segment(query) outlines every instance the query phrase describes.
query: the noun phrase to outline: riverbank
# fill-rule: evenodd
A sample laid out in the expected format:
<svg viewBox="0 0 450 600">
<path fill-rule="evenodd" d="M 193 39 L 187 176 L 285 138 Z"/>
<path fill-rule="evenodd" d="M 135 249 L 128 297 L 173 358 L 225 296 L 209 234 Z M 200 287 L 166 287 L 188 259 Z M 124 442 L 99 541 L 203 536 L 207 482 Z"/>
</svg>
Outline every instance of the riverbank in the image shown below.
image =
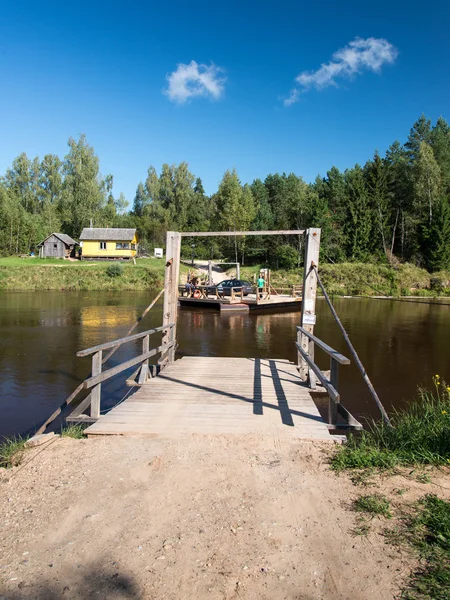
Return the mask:
<svg viewBox="0 0 450 600">
<path fill-rule="evenodd" d="M 48 259 L 28 258 L 20 259 L 14 257 L 0 259 L 0 290 L 13 291 L 118 291 L 132 290 L 140 291 L 162 287 L 164 283 L 165 262 L 157 259 L 138 259 L 135 263 L 121 263 L 85 261 L 66 261 L 54 259 Z M 182 266 L 182 272 L 186 268 Z"/>
<path fill-rule="evenodd" d="M 0 471 L 0 504 L 3 517 L 0 556 L 0 579 L 3 594 L 10 599 L 55 598 L 85 599 L 89 597 L 175 599 L 192 597 L 213 599 L 278 600 L 297 597 L 300 589 L 302 598 L 373 600 L 395 598 L 416 562 L 409 553 L 388 545 L 375 527 L 368 540 L 352 533 L 357 523 L 352 504 L 361 494 L 346 475 L 335 476 L 328 463 L 330 448 L 306 442 L 292 442 L 292 438 L 265 436 L 184 436 L 180 439 L 110 437 L 81 440 L 58 438 L 45 449 L 30 450 L 22 467 Z M 410 496 L 420 495 L 430 486 L 412 481 Z"/>
<path fill-rule="evenodd" d="M 165 261 L 151 258 L 137 259 L 135 263 L 121 263 L 119 267 L 110 267 L 120 263 L 82 261 L 65 261 L 54 259 L 22 258 L 0 258 L 0 290 L 19 291 L 47 290 L 86 291 L 144 290 L 163 286 Z M 409 264 L 402 264 L 392 268 L 385 265 L 377 265 L 362 263 L 341 263 L 339 264 L 320 264 L 320 271 L 323 282 L 330 294 L 345 296 L 365 295 L 370 296 L 384 295 L 393 296 L 450 296 L 450 271 L 431 274 L 424 270 Z M 271 270 L 271 283 L 274 288 L 288 288 L 302 283 L 302 270 Z M 241 267 L 241 277 L 253 281 L 254 276 L 259 270 L 259 265 L 250 267 Z M 182 281 L 191 267 L 181 264 L 181 277 Z"/>
<path fill-rule="evenodd" d="M 443 271 L 438 273 L 430 274 L 425 270 L 410 264 L 400 264 L 395 267 L 363 263 L 341 263 L 335 264 L 321 263 L 318 268 L 325 287 L 330 295 L 349 296 L 376 296 L 380 295 L 393 296 L 450 296 L 450 271 Z M 288 288 L 294 285 L 301 285 L 303 275 L 301 270 L 271 270 L 271 285 L 275 288 Z M 255 273 L 259 272 L 260 265 L 251 267 L 241 267 L 241 277 L 252 281 Z"/>
</svg>

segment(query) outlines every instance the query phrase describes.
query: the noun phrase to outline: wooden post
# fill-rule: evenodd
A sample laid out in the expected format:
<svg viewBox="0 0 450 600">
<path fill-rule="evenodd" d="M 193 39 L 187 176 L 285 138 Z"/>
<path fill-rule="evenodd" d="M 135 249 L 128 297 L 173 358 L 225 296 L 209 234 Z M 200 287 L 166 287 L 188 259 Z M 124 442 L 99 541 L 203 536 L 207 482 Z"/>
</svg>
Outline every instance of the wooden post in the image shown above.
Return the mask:
<svg viewBox="0 0 450 600">
<path fill-rule="evenodd" d="M 172 331 L 167 330 L 163 333 L 162 340 L 163 345 L 170 342 L 173 339 L 176 344 L 176 327 L 178 304 L 178 290 L 180 263 L 180 236 L 178 232 L 168 231 L 166 239 L 166 256 L 165 285 L 163 315 L 163 325 L 168 325 L 170 322 L 175 324 Z M 175 354 L 175 345 L 160 357 L 160 364 L 166 361 L 173 362 Z"/>
<path fill-rule="evenodd" d="M 149 359 L 145 359 L 141 367 L 139 377 L 139 384 L 143 384 L 147 381 L 149 372 Z M 150 350 L 150 345 L 149 334 L 142 339 L 142 354 L 146 354 Z"/>
<path fill-rule="evenodd" d="M 236 263 L 236 279 L 240 280 L 240 263 Z"/>
<path fill-rule="evenodd" d="M 98 419 L 100 416 L 101 390 L 101 382 L 92 388 L 91 395 L 91 399 L 90 416 Z M 99 375 L 102 371 L 102 351 L 100 350 L 92 355 L 92 376 Z"/>
<path fill-rule="evenodd" d="M 321 229 L 317 228 L 310 228 L 306 231 L 303 287 L 302 299 L 301 326 L 309 332 L 313 334 L 316 321 L 315 309 L 317 289 L 317 279 L 314 270 L 310 268 L 313 263 L 318 268 L 319 257 Z M 305 335 L 301 334 L 298 341 L 314 362 L 314 342 L 308 339 Z M 299 355 L 299 365 L 301 378 L 305 381 L 314 377 L 310 371 L 307 364 Z"/>
<path fill-rule="evenodd" d="M 212 262 L 210 259 L 208 262 L 208 285 L 210 285 L 210 287 L 213 283 L 212 272 Z"/>
<path fill-rule="evenodd" d="M 330 382 L 337 392 L 338 390 L 338 371 L 339 365 L 337 361 L 331 358 L 330 363 Z M 336 424 L 337 420 L 337 404 L 330 396 L 329 401 L 329 424 Z"/>
</svg>

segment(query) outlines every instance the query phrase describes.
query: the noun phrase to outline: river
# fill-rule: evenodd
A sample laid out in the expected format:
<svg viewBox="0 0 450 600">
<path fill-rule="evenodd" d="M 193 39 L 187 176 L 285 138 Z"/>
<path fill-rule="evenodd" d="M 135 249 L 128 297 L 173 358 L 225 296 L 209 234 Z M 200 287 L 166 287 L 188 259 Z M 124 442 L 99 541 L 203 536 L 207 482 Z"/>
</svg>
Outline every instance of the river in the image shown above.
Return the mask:
<svg viewBox="0 0 450 600">
<path fill-rule="evenodd" d="M 77 351 L 124 335 L 156 293 L 146 292 L 0 292 L 0 436 L 25 433 L 40 425 L 90 372 L 90 358 L 76 358 Z M 415 396 L 418 386 L 432 386 L 431 377 L 437 373 L 450 382 L 450 306 L 422 299 L 413 302 L 370 299 L 351 299 L 335 298 L 335 306 L 387 410 L 402 406 Z M 214 311 L 181 311 L 178 326 L 179 356 L 186 355 L 240 356 L 297 359 L 294 344 L 300 313 L 220 315 Z M 356 417 L 377 416 L 377 410 L 354 364 L 340 368 L 340 389 L 343 403 Z M 318 299 L 316 335 L 345 355 L 350 356 L 340 333 L 323 299 Z M 108 396 L 109 403 L 102 403 L 102 409 L 115 404 L 126 392 L 122 374 L 103 386 L 102 398 Z M 159 303 L 142 322 L 138 331 L 159 326 L 162 320 L 162 303 Z M 119 349 L 109 365 L 117 364 L 131 355 L 129 346 Z M 321 368 L 328 369 L 326 356 L 318 352 L 318 361 Z M 161 339 L 155 336 L 151 341 L 156 343 Z"/>
</svg>

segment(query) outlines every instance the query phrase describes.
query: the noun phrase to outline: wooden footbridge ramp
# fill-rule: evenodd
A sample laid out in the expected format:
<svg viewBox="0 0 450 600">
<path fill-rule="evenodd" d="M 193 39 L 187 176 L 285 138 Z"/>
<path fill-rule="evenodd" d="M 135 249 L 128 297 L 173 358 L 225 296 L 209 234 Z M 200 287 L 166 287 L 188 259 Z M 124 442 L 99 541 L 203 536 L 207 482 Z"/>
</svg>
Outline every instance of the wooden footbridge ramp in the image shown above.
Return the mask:
<svg viewBox="0 0 450 600">
<path fill-rule="evenodd" d="M 195 357 L 182 358 L 166 366 L 161 373 L 141 386 L 139 390 L 98 420 L 85 431 L 89 435 L 119 434 L 123 435 L 142 434 L 172 435 L 181 434 L 212 434 L 279 433 L 283 430 L 290 431 L 295 438 L 328 441 L 333 439 L 312 398 L 306 385 L 302 383 L 296 365 L 286 360 L 250 358 Z"/>
<path fill-rule="evenodd" d="M 313 268 L 319 263 L 320 229 L 308 229 L 305 238 L 305 265 L 311 265 L 304 271 L 301 325 L 293 333 L 292 343 L 296 345 L 298 358 L 297 364 L 282 358 L 217 357 L 195 356 L 176 359 L 179 273 L 181 236 L 230 235 L 230 232 L 183 233 L 167 232 L 163 318 L 163 326 L 77 352 L 78 357 L 92 356 L 92 373 L 65 403 L 70 403 L 83 389 L 88 394 L 69 415 L 68 421 L 89 424 L 86 435 L 147 435 L 273 433 L 289 432 L 293 437 L 310 440 L 333 441 L 342 437 L 330 434 L 337 429 L 361 429 L 360 425 L 341 404 L 338 389 L 338 366 L 350 364 L 349 360 L 313 335 L 315 320 L 316 278 Z M 138 369 L 127 378 L 127 385 L 137 386 L 137 391 L 107 412 L 101 410 L 101 383 L 134 367 Z M 103 365 L 117 348 L 129 342 L 141 349 L 140 354 L 114 367 L 102 370 Z M 330 356 L 330 373 L 322 372 L 313 360 L 315 345 Z M 329 395 L 328 417 L 321 416 L 312 396 L 312 392 Z M 231 232 L 236 235 L 301 235 L 302 231 L 277 232 Z M 149 338 L 158 333 L 162 338 L 160 344 L 151 348 Z M 149 359 L 158 357 L 157 364 L 149 364 Z"/>
</svg>

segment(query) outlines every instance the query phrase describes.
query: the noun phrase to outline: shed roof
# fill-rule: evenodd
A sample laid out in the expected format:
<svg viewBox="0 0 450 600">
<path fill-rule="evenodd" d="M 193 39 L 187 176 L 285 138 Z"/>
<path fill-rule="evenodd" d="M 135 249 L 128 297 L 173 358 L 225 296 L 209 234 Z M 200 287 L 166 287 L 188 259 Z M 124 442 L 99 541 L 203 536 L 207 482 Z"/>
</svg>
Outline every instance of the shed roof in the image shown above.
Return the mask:
<svg viewBox="0 0 450 600">
<path fill-rule="evenodd" d="M 118 241 L 131 241 L 135 235 L 137 229 L 125 228 L 84 228 L 81 233 L 80 240 L 87 240 Z"/>
<path fill-rule="evenodd" d="M 46 240 L 47 240 L 51 237 L 54 236 L 61 240 L 64 244 L 69 246 L 72 245 L 76 245 L 77 243 L 74 239 L 69 236 L 69 235 L 61 233 L 56 233 L 54 232 L 48 236 L 41 242 L 38 245 L 38 247 L 44 244 Z"/>
</svg>

